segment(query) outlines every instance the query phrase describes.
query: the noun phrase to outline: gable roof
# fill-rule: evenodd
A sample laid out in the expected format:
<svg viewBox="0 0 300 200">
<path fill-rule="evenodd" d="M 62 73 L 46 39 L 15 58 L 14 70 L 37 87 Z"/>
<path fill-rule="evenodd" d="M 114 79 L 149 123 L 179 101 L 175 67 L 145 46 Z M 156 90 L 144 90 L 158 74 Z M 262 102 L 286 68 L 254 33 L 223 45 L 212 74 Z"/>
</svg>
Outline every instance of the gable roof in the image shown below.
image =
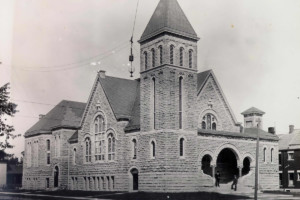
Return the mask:
<svg viewBox="0 0 300 200">
<path fill-rule="evenodd" d="M 245 111 L 241 113 L 242 115 L 251 114 L 261 114 L 262 115 L 266 113 L 254 107 L 252 107 L 250 108 Z"/>
<path fill-rule="evenodd" d="M 137 80 L 132 80 L 113 77 L 107 76 L 104 77 L 106 78 L 99 78 L 99 80 L 101 84 L 109 102 L 114 113 L 117 119 L 118 120 L 123 119 L 127 119 L 127 120 L 131 118 L 133 108 L 136 98 L 136 97 L 139 93 L 137 92 L 139 88 L 139 81 Z"/>
<path fill-rule="evenodd" d="M 279 138 L 280 138 L 279 143 L 279 150 L 285 150 L 300 149 L 300 129 L 295 129 L 293 133 L 280 135 Z"/>
<path fill-rule="evenodd" d="M 199 127 L 198 131 L 198 135 L 213 136 L 219 136 L 237 138 L 256 139 L 257 137 L 257 131 L 259 134 L 260 139 L 272 141 L 277 141 L 279 140 L 278 136 L 264 131 L 260 129 L 254 128 L 245 129 L 244 133 L 235 132 L 223 131 L 215 131 L 213 130 L 201 129 Z"/>
<path fill-rule="evenodd" d="M 208 71 L 204 71 L 197 74 L 197 91 L 200 91 L 204 85 L 210 74 L 211 74 L 212 70 L 206 70 Z"/>
<path fill-rule="evenodd" d="M 53 129 L 62 128 L 70 128 L 74 129 L 79 128 L 80 124 L 80 122 L 84 109 L 86 105 L 85 103 L 71 101 L 63 100 L 51 110 L 42 118 L 27 131 L 25 133 L 25 137 L 35 136 L 36 135 L 41 134 L 45 134 L 49 133 L 50 134 Z"/>
<path fill-rule="evenodd" d="M 191 38 L 197 40 L 199 39 L 195 31 L 178 3 L 177 0 L 160 0 L 160 1 L 141 37 L 140 42 L 142 42 L 150 38 L 162 33 L 167 32 L 186 37 Z"/>
</svg>

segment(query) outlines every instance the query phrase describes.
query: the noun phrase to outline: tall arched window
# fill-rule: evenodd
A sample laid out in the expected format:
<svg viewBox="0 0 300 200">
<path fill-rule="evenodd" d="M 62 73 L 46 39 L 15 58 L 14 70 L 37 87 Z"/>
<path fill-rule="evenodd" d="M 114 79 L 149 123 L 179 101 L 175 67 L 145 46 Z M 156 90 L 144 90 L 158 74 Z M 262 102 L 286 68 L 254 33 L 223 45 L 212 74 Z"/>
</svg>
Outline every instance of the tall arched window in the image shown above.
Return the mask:
<svg viewBox="0 0 300 200">
<path fill-rule="evenodd" d="M 73 163 L 75 166 L 76 162 L 76 148 L 74 148 L 73 151 Z"/>
<path fill-rule="evenodd" d="M 180 49 L 180 66 L 183 66 L 184 54 L 184 49 L 182 46 Z"/>
<path fill-rule="evenodd" d="M 263 151 L 263 161 L 266 162 L 266 148 L 264 148 Z"/>
<path fill-rule="evenodd" d="M 153 129 L 156 129 L 156 85 L 155 78 L 151 79 L 153 80 Z"/>
<path fill-rule="evenodd" d="M 136 159 L 137 157 L 137 143 L 136 139 L 133 139 L 132 142 L 133 157 L 133 159 Z"/>
<path fill-rule="evenodd" d="M 179 129 L 182 129 L 182 82 L 183 78 L 181 76 L 179 79 Z"/>
<path fill-rule="evenodd" d="M 193 50 L 189 50 L 189 68 L 192 68 L 193 64 Z"/>
<path fill-rule="evenodd" d="M 180 138 L 179 145 L 180 146 L 179 149 L 179 156 L 182 157 L 184 156 L 184 138 Z"/>
<path fill-rule="evenodd" d="M 163 49 L 161 45 L 159 47 L 159 51 L 160 59 L 159 62 L 161 66 L 163 63 Z"/>
<path fill-rule="evenodd" d="M 170 64 L 174 64 L 174 45 L 171 45 L 170 48 Z"/>
<path fill-rule="evenodd" d="M 102 115 L 98 115 L 95 119 L 94 123 L 95 131 L 95 159 L 96 161 L 100 160 L 104 160 L 105 158 L 105 124 L 105 120 L 103 116 Z"/>
<path fill-rule="evenodd" d="M 50 146 L 50 140 L 48 140 L 50 139 L 46 140 L 47 152 L 47 160 L 46 164 L 49 165 L 51 161 L 50 158 L 51 153 L 50 155 L 51 152 L 50 149 L 51 151 Z"/>
<path fill-rule="evenodd" d="M 155 142 L 156 141 L 151 141 L 151 158 L 155 158 L 156 151 L 155 147 L 156 149 Z"/>
<path fill-rule="evenodd" d="M 155 56 L 155 50 L 153 49 L 151 50 L 152 56 L 152 68 L 156 67 L 155 66 L 155 59 L 156 61 Z"/>
<path fill-rule="evenodd" d="M 108 160 L 115 160 L 115 138 L 113 134 L 114 133 L 109 133 L 108 136 Z"/>
<path fill-rule="evenodd" d="M 272 164 L 273 162 L 273 153 L 274 149 L 272 148 L 270 153 L 271 153 L 270 157 L 271 161 Z"/>
<path fill-rule="evenodd" d="M 32 156 L 31 152 L 32 152 L 31 142 L 28 142 L 27 145 L 27 155 L 26 153 L 27 160 L 26 158 L 27 163 L 27 167 L 31 167 L 31 160 Z"/>
<path fill-rule="evenodd" d="M 144 65 L 146 71 L 148 68 L 148 56 L 147 52 L 144 52 Z"/>
<path fill-rule="evenodd" d="M 91 142 L 90 138 L 87 137 L 85 140 L 85 162 L 91 162 Z"/>
<path fill-rule="evenodd" d="M 203 116 L 201 125 L 202 129 L 215 130 L 216 130 L 217 126 L 217 122 L 215 116 L 209 113 L 207 114 L 204 116 Z"/>
</svg>

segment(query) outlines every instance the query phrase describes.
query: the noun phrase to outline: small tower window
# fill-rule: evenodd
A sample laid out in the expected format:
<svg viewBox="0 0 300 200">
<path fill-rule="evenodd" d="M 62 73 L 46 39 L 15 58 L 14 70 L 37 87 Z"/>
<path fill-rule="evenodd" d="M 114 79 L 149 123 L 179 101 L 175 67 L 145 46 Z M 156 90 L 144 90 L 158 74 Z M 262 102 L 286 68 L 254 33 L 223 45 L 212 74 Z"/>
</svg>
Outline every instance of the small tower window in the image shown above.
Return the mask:
<svg viewBox="0 0 300 200">
<path fill-rule="evenodd" d="M 180 138 L 179 145 L 180 146 L 179 149 L 179 156 L 182 157 L 184 156 L 184 138 Z"/>
<path fill-rule="evenodd" d="M 217 121 L 215 117 L 215 116 L 209 113 L 207 114 L 204 116 L 203 116 L 201 124 L 201 127 L 202 129 L 215 130 L 217 129 Z"/>
<path fill-rule="evenodd" d="M 182 129 L 182 82 L 183 78 L 181 76 L 179 79 L 179 129 Z"/>
<path fill-rule="evenodd" d="M 192 68 L 193 64 L 193 50 L 189 50 L 189 68 Z"/>
<path fill-rule="evenodd" d="M 156 67 L 155 66 L 155 50 L 153 49 L 151 50 L 152 54 L 152 68 Z"/>
<path fill-rule="evenodd" d="M 174 45 L 171 45 L 170 48 L 170 64 L 174 64 Z"/>
<path fill-rule="evenodd" d="M 183 66 L 183 61 L 184 57 L 183 53 L 184 55 L 184 49 L 182 46 L 180 49 L 180 66 Z"/>
<path fill-rule="evenodd" d="M 73 164 L 76 165 L 76 148 L 74 148 L 73 151 Z"/>
<path fill-rule="evenodd" d="M 159 48 L 160 60 L 159 61 L 161 66 L 163 63 L 163 50 L 162 46 L 159 46 Z"/>
<path fill-rule="evenodd" d="M 144 52 L 144 65 L 146 71 L 148 68 L 148 56 L 147 52 Z"/>
</svg>

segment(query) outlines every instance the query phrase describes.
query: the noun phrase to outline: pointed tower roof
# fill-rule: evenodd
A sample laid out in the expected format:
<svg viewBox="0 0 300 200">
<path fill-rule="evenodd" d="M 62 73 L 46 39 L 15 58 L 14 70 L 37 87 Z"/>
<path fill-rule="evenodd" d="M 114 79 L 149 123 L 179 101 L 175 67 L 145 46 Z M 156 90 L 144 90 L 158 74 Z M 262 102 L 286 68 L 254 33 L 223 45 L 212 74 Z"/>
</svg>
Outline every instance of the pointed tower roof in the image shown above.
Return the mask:
<svg viewBox="0 0 300 200">
<path fill-rule="evenodd" d="M 141 37 L 140 42 L 142 42 L 152 37 L 162 33 L 167 32 L 186 37 L 191 38 L 197 40 L 199 40 L 195 31 L 178 3 L 177 0 L 160 0 L 160 1 L 145 30 Z"/>
<path fill-rule="evenodd" d="M 264 115 L 266 113 L 254 107 L 252 107 L 247 110 L 241 113 L 242 115 L 251 114 L 255 114 L 253 113 L 258 114 Z"/>
</svg>

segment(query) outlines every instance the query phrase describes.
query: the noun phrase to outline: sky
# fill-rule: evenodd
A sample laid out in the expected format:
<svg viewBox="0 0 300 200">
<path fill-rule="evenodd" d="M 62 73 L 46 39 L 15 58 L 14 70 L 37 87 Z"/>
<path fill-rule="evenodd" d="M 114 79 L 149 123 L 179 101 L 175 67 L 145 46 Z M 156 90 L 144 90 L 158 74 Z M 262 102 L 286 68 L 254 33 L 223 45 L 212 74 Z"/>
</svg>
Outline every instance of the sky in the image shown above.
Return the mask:
<svg viewBox="0 0 300 200">
<path fill-rule="evenodd" d="M 129 43 L 132 31 L 137 0 L 0 0 L 0 63 L 0 86 L 7 82 L 11 82 L 11 98 L 18 106 L 19 111 L 11 121 L 15 128 L 17 134 L 23 134 L 38 121 L 39 114 L 45 114 L 63 99 L 84 102 L 88 99 L 97 71 L 105 70 L 107 75 L 129 79 L 128 65 Z M 277 134 L 283 134 L 288 132 L 288 127 L 291 123 L 300 129 L 300 0 L 223 0 L 177 0 L 181 6 L 199 37 L 198 48 L 198 68 L 199 72 L 212 68 L 238 121 L 243 123 L 243 117 L 240 113 L 253 106 L 266 112 L 263 119 L 264 130 L 272 126 L 276 127 Z M 137 43 L 157 5 L 160 0 L 140 0 L 137 13 L 136 24 L 134 32 L 134 42 L 135 68 L 134 79 L 139 77 L 139 44 Z M 24 149 L 24 136 L 11 141 L 16 147 L 8 151 L 18 156 Z"/>
</svg>

